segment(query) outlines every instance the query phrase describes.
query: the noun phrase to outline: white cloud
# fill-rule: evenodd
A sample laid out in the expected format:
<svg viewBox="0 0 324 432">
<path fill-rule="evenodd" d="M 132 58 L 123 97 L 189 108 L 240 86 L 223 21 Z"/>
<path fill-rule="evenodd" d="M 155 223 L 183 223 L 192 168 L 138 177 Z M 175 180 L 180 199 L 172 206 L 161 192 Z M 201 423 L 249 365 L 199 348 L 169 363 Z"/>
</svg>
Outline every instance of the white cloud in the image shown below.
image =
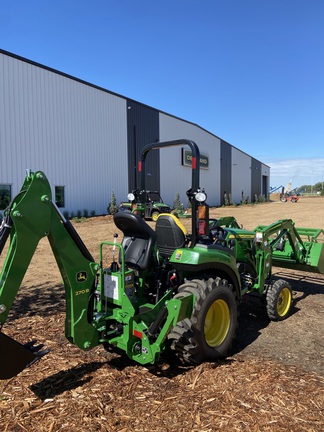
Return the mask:
<svg viewBox="0 0 324 432">
<path fill-rule="evenodd" d="M 292 181 L 293 187 L 297 187 L 306 184 L 313 185 L 324 180 L 324 158 L 283 158 L 285 159 L 277 158 L 265 158 L 264 163 L 270 166 L 270 185 L 273 187 L 282 185 L 286 186 L 287 183 Z"/>
</svg>

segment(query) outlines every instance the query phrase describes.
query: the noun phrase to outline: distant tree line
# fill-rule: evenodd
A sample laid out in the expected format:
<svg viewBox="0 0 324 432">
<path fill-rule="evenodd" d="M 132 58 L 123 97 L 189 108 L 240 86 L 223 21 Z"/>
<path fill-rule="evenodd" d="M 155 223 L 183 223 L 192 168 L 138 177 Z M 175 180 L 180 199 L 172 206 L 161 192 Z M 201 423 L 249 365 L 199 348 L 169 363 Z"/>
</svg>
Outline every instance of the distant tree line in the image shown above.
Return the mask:
<svg viewBox="0 0 324 432">
<path fill-rule="evenodd" d="M 323 182 L 319 182 L 314 185 L 303 185 L 297 188 L 296 187 L 296 192 L 299 193 L 320 193 L 320 195 L 324 195 Z"/>
</svg>

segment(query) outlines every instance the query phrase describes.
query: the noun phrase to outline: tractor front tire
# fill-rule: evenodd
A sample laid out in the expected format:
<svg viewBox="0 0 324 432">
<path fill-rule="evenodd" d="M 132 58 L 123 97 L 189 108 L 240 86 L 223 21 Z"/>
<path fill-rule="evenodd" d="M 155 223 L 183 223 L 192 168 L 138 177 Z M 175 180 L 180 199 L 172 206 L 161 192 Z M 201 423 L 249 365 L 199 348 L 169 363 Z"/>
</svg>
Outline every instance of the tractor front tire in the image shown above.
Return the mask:
<svg viewBox="0 0 324 432">
<path fill-rule="evenodd" d="M 187 363 L 195 364 L 199 364 L 205 361 L 214 361 L 226 357 L 228 351 L 235 336 L 237 325 L 237 306 L 236 297 L 233 291 L 233 287 L 226 280 L 209 278 L 208 280 L 200 280 L 196 279 L 185 283 L 179 287 L 179 296 L 190 294 L 195 294 L 196 300 L 191 317 L 183 320 L 176 325 L 168 337 L 172 339 L 171 348 L 175 350 L 178 356 Z"/>
<path fill-rule="evenodd" d="M 291 308 L 292 302 L 292 292 L 290 284 L 286 280 L 280 279 L 273 282 L 268 288 L 266 295 L 266 305 L 268 317 L 272 320 L 276 321 L 280 321 L 285 319 L 289 314 Z"/>
<path fill-rule="evenodd" d="M 152 221 L 156 222 L 160 213 L 156 211 L 153 211 L 151 215 Z"/>
</svg>

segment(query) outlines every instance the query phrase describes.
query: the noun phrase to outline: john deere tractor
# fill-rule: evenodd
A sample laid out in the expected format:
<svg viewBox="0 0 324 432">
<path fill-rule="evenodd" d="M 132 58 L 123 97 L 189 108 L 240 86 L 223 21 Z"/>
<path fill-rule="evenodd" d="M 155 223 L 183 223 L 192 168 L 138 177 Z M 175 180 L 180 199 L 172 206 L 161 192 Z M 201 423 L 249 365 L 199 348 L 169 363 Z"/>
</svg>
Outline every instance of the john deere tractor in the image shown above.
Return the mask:
<svg viewBox="0 0 324 432">
<path fill-rule="evenodd" d="M 140 215 L 146 220 L 152 220 L 155 222 L 161 213 L 171 213 L 172 211 L 171 207 L 167 204 L 164 203 L 160 194 L 158 191 L 144 190 L 140 190 L 136 189 L 131 192 L 127 195 L 128 202 L 122 202 L 119 208 L 123 211 L 130 211 L 136 214 Z"/>
<path fill-rule="evenodd" d="M 179 219 L 170 214 L 160 214 L 153 230 L 139 215 L 129 212 L 118 212 L 113 216 L 116 227 L 123 235 L 121 243 L 117 243 L 117 232 L 112 241 L 104 241 L 99 244 L 99 261 L 95 261 L 71 223 L 65 219 L 53 201 L 50 184 L 43 172 L 28 172 L 20 191 L 7 208 L 0 230 L 0 254 L 4 249 L 5 243 L 10 240 L 0 278 L 0 330 L 2 331 L 18 290 L 40 239 L 47 236 L 63 280 L 66 298 L 65 334 L 69 341 L 85 351 L 101 344 L 105 350 L 117 350 L 142 365 L 158 361 L 164 350 L 171 349 L 184 361 L 195 365 L 204 361 L 213 361 L 226 356 L 235 335 L 237 324 L 237 307 L 244 294 L 255 293 L 266 300 L 266 306 L 270 319 L 281 320 L 288 316 L 292 301 L 291 287 L 287 281 L 272 279 L 272 265 L 324 273 L 323 244 L 317 240 L 323 230 L 296 229 L 291 220 L 278 221 L 268 227 L 260 226 L 252 231 L 241 229 L 232 217 L 210 220 L 206 196 L 199 183 L 199 164 L 200 156 L 198 146 L 188 139 L 150 144 L 144 147 L 138 167 L 141 174 L 141 189 L 145 190 L 145 160 L 149 151 L 172 146 L 189 146 L 192 153 L 192 182 L 187 194 L 192 208 L 191 233 L 187 233 Z M 7 380 L 48 352 L 32 343 L 21 344 L 0 332 L 0 378 Z"/>
</svg>

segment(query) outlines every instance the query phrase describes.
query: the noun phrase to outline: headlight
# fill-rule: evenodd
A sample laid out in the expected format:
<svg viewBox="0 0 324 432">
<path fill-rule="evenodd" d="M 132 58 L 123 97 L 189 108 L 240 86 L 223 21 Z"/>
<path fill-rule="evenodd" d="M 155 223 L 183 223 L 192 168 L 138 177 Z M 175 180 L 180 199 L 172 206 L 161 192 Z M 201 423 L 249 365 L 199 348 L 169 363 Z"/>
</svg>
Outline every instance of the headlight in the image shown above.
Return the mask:
<svg viewBox="0 0 324 432">
<path fill-rule="evenodd" d="M 130 201 L 134 201 L 135 199 L 135 195 L 132 193 L 130 193 L 127 195 L 127 199 Z"/>
<path fill-rule="evenodd" d="M 201 202 L 202 202 L 206 201 L 207 197 L 207 195 L 203 192 L 197 192 L 195 195 L 195 197 L 196 201 Z"/>
</svg>

